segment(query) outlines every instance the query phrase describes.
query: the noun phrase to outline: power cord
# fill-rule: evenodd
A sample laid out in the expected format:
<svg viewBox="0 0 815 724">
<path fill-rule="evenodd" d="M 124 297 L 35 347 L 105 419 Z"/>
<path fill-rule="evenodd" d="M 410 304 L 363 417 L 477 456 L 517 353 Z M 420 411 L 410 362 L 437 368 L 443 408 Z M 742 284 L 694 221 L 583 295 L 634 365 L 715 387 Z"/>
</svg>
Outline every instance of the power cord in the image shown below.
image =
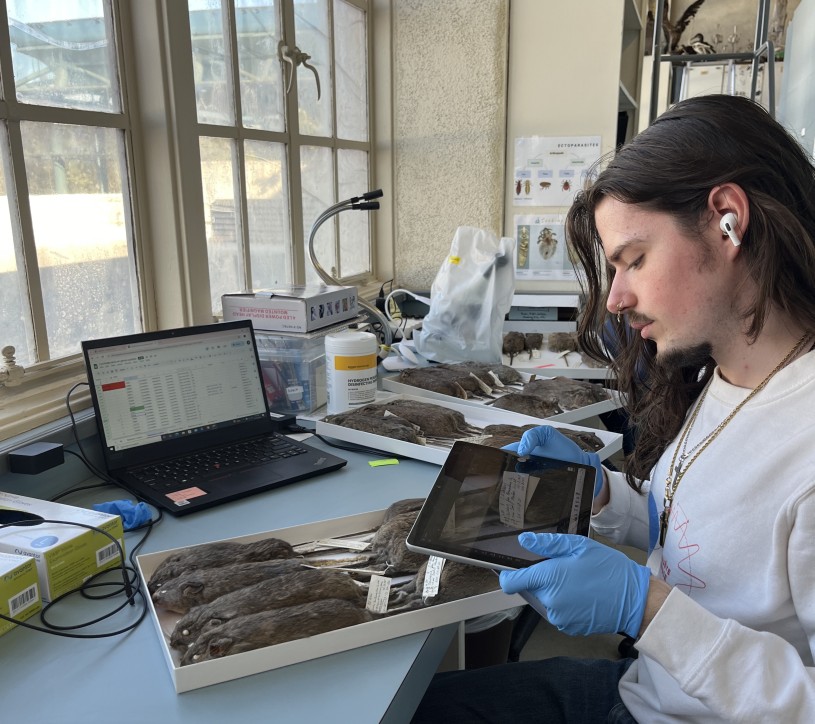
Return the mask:
<svg viewBox="0 0 815 724">
<path fill-rule="evenodd" d="M 123 550 L 119 541 L 106 531 L 96 527 L 71 521 L 45 520 L 11 522 L 0 525 L 0 530 L 6 527 L 44 523 L 76 526 L 99 532 L 112 540 L 118 553 L 119 566 L 101 571 L 88 579 L 79 587 L 65 593 L 45 604 L 39 614 L 42 627 L 0 614 L 1 619 L 32 630 L 72 638 L 100 638 L 116 636 L 136 628 L 145 618 L 148 610 L 147 602 L 137 570 L 135 555 L 145 543 L 154 526 L 163 520 L 163 512 L 151 505 L 151 510 L 155 512 L 155 518 L 131 529 L 127 533 L 145 530 L 144 534 L 131 549 L 127 559 L 131 565 L 126 564 Z M 100 600 L 113 597 L 123 593 L 127 596 L 121 605 L 96 619 L 69 626 L 61 626 L 48 621 L 46 615 L 59 602 L 77 593 L 90 600 Z M 55 502 L 73 493 L 115 485 L 124 489 L 120 484 L 90 462 L 79 438 L 75 417 L 70 405 L 71 394 L 82 385 L 88 386 L 88 382 L 80 382 L 71 387 L 66 395 L 65 402 L 70 418 L 73 437 L 80 452 L 64 451 L 80 459 L 90 472 L 105 482 L 71 488 L 50 499 Z M 141 607 L 137 620 L 129 625 L 117 630 L 98 634 L 78 634 L 69 632 L 96 624 L 110 618 L 129 606 L 135 606 L 138 599 Z M 122 583 L 106 582 L 96 582 L 100 577 L 116 570 L 122 570 Z M 111 587 L 115 589 L 100 595 L 92 594 L 91 590 Z"/>
<path fill-rule="evenodd" d="M 115 484 L 117 483 L 106 473 L 100 470 L 93 465 L 84 450 L 81 442 L 79 438 L 75 417 L 70 405 L 70 396 L 78 387 L 83 386 L 89 387 L 89 383 L 85 382 L 80 382 L 73 385 L 66 394 L 65 403 L 71 422 L 72 433 L 78 449 L 82 455 L 77 455 L 92 473 L 103 480 Z"/>
<path fill-rule="evenodd" d="M 42 523 L 80 527 L 100 533 L 110 539 L 116 547 L 119 560 L 119 566 L 96 573 L 79 587 L 63 594 L 45 604 L 39 614 L 43 626 L 38 626 L 0 614 L 1 619 L 32 630 L 69 638 L 92 639 L 116 636 L 134 629 L 145 619 L 148 609 L 147 600 L 141 587 L 140 580 L 132 559 L 135 551 L 139 549 L 149 533 L 149 529 L 130 554 L 131 566 L 127 565 L 122 547 L 119 541 L 107 531 L 82 523 L 53 519 L 27 518 L 16 521 L 0 524 L 0 530 L 10 527 L 38 525 Z M 90 621 L 68 626 L 61 626 L 47 621 L 46 614 L 59 602 L 76 593 L 93 600 L 108 598 L 124 592 L 127 597 L 121 605 L 105 614 Z M 135 606 L 138 598 L 141 607 L 136 621 L 122 628 L 112 631 L 94 634 L 68 633 L 72 631 L 87 627 L 108 619 L 120 612 L 128 605 Z M 105 582 L 95 583 L 100 576 L 115 570 L 122 570 L 122 583 Z M 114 591 L 103 596 L 95 596 L 88 593 L 89 589 L 116 586 Z M 153 524 L 161 519 L 160 511 L 158 519 L 147 524 L 151 529 Z"/>
<path fill-rule="evenodd" d="M 341 444 L 335 440 L 332 441 L 313 431 L 313 435 L 327 445 L 335 448 L 363 454 L 372 455 L 389 458 L 406 459 L 404 455 L 397 454 L 353 443 Z"/>
</svg>

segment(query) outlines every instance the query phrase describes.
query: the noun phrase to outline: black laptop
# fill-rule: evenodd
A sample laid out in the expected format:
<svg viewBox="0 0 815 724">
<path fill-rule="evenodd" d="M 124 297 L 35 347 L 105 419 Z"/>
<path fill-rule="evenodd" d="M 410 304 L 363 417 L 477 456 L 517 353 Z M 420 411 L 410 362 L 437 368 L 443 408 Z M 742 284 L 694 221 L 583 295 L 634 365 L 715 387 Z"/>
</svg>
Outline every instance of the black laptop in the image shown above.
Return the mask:
<svg viewBox="0 0 815 724">
<path fill-rule="evenodd" d="M 347 461 L 275 432 L 265 393 L 251 320 L 235 321 L 86 341 L 82 346 L 107 472 L 139 498 L 178 516 L 343 467 Z"/>
</svg>

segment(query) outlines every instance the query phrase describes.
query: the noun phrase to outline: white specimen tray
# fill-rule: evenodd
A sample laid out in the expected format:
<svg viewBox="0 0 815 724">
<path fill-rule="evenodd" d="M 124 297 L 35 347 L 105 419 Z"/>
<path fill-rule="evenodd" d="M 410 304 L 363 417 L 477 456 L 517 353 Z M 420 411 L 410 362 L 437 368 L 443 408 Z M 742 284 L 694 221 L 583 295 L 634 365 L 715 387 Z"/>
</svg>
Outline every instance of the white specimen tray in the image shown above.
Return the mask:
<svg viewBox="0 0 815 724">
<path fill-rule="evenodd" d="M 175 690 L 179 693 L 375 643 L 520 606 L 526 602 L 518 595 L 508 595 L 497 589 L 491 592 L 435 605 L 324 633 L 224 657 L 181 666 L 177 652 L 169 646 L 169 635 L 180 615 L 159 609 L 148 596 L 150 613 Z M 229 539 L 242 544 L 274 536 L 295 545 L 327 538 L 338 538 L 369 530 L 381 524 L 386 510 L 361 514 Z M 165 558 L 182 549 L 173 549 L 137 556 L 136 560 L 145 591 L 151 575 Z"/>
<path fill-rule="evenodd" d="M 543 349 L 530 359 L 528 352 L 521 352 L 514 356 L 511 366 L 508 355 L 502 355 L 502 363 L 520 372 L 526 372 L 553 377 L 560 376 L 576 379 L 607 380 L 614 378 L 613 372 L 607 367 L 596 368 L 585 365 L 579 352 L 570 352 L 566 354 Z"/>
<path fill-rule="evenodd" d="M 458 402 L 432 402 L 427 398 L 416 395 L 377 392 L 376 403 L 396 399 L 404 399 L 433 404 L 460 412 L 468 424 L 481 428 L 491 424 L 508 424 L 516 426 L 550 424 L 555 427 L 594 433 L 605 444 L 597 453 L 602 461 L 622 449 L 622 435 L 605 430 L 577 426 L 559 421 L 545 420 L 505 410 L 495 409 L 489 406 L 468 404 L 463 401 Z M 440 465 L 444 463 L 451 447 L 438 445 L 429 442 L 425 445 L 407 442 L 372 433 L 364 432 L 328 423 L 318 418 L 316 425 L 316 433 L 328 437 Z"/>
<path fill-rule="evenodd" d="M 460 403 L 474 405 L 482 407 L 491 407 L 487 398 L 469 398 L 465 400 L 441 393 L 421 388 L 398 381 L 397 377 L 381 377 L 380 382 L 381 389 L 398 394 L 411 395 L 447 403 Z M 623 405 L 618 391 L 606 389 L 609 399 L 547 417 L 547 420 L 563 422 L 579 422 L 602 413 L 617 409 Z M 532 372 L 524 372 L 518 371 L 524 383 L 529 382 L 534 375 L 538 379 L 545 379 L 550 377 L 549 373 L 539 374 Z M 511 393 L 502 393 L 501 388 L 497 387 L 493 389 L 496 398 Z"/>
</svg>

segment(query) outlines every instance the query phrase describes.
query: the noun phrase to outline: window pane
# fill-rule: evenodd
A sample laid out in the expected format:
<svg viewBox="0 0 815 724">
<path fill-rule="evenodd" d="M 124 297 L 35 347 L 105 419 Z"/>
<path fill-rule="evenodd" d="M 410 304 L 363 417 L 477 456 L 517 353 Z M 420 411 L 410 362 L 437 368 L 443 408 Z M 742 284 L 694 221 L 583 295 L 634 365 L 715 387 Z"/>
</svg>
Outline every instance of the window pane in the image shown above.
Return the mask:
<svg viewBox="0 0 815 724">
<path fill-rule="evenodd" d="M 279 11 L 275 0 L 236 0 L 236 15 L 238 54 L 243 124 L 247 127 L 276 131 L 285 131 L 281 63 L 278 57 L 278 46 L 280 39 Z"/>
<path fill-rule="evenodd" d="M 353 211 L 339 214 L 340 254 L 340 277 L 344 278 L 368 272 L 370 267 L 369 218 L 371 211 Z M 341 199 L 359 196 L 368 191 L 368 152 L 338 149 L 337 154 L 339 195 Z"/>
<path fill-rule="evenodd" d="M 301 149 L 301 169 L 303 192 L 303 224 L 306 247 L 306 276 L 309 283 L 320 281 L 309 260 L 308 251 L 308 241 L 311 228 L 315 220 L 330 206 L 336 202 L 333 191 L 333 165 L 331 149 L 304 145 Z M 314 243 L 315 255 L 319 264 L 327 273 L 336 278 L 337 273 L 334 246 L 335 217 L 322 224 L 317 232 Z"/>
<path fill-rule="evenodd" d="M 300 64 L 297 69 L 300 134 L 331 137 L 332 130 L 331 113 L 332 115 L 331 71 L 329 61 L 328 11 L 327 0 L 295 0 L 295 14 L 296 44 L 302 52 L 310 56 L 308 63 L 315 68 L 320 80 L 321 94 L 319 102 L 317 98 L 317 85 L 315 75 L 311 70 Z"/>
<path fill-rule="evenodd" d="M 239 291 L 245 288 L 241 235 L 241 224 L 235 178 L 235 143 L 228 139 L 202 137 L 199 144 L 200 148 L 204 209 L 205 215 L 212 309 L 215 315 L 221 315 L 221 294 Z"/>
<path fill-rule="evenodd" d="M 285 149 L 283 144 L 247 141 L 245 145 L 245 156 L 248 208 L 248 223 L 252 277 L 252 287 L 256 289 L 272 288 L 291 283 L 293 279 Z"/>
<path fill-rule="evenodd" d="M 114 129 L 43 123 L 22 122 L 21 131 L 50 354 L 52 358 L 78 353 L 80 339 L 131 333 L 141 329 L 140 315 L 134 269 L 128 236 L 129 202 L 123 192 L 123 182 L 126 178 L 122 132 Z"/>
<path fill-rule="evenodd" d="M 368 141 L 367 64 L 366 28 L 366 14 L 361 10 L 341 0 L 335 0 L 334 9 L 335 65 L 337 99 L 337 137 L 359 141 Z"/>
<path fill-rule="evenodd" d="M 224 16 L 220 0 L 188 0 L 188 4 L 195 82 L 198 122 L 219 125 L 232 125 L 235 119 L 231 78 L 231 69 L 225 32 Z"/>
<path fill-rule="evenodd" d="M 36 361 L 32 326 L 24 276 L 24 264 L 18 248 L 15 244 L 11 216 L 12 203 L 8 195 L 6 179 L 10 178 L 8 160 L 5 125 L 0 128 L 1 161 L 0 166 L 0 331 L 0 346 L 11 345 L 15 347 L 17 364 L 27 365 Z"/>
<path fill-rule="evenodd" d="M 85 0 L 81 2 L 44 2 L 40 0 L 7 0 L 8 18 L 17 100 L 26 103 L 120 113 L 121 107 L 111 26 L 109 3 L 103 0 Z"/>
</svg>

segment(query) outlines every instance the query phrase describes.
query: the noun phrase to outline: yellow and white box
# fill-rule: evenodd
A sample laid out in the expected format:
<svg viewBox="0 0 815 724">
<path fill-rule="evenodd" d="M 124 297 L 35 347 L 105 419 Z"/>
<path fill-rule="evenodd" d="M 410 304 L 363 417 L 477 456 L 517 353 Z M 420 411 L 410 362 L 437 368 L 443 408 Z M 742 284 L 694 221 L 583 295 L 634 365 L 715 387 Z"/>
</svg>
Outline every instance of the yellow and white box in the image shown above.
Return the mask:
<svg viewBox="0 0 815 724">
<path fill-rule="evenodd" d="M 10 526 L 0 530 L 0 551 L 34 559 L 38 574 L 42 601 L 51 601 L 76 588 L 93 575 L 120 564 L 119 552 L 115 543 L 103 533 L 67 523 L 79 523 L 106 531 L 124 548 L 122 520 L 120 516 L 54 502 L 45 501 L 0 491 L 0 509 L 19 510 L 39 516 L 45 520 L 65 521 L 62 523 L 41 523 L 37 525 Z"/>
<path fill-rule="evenodd" d="M 290 286 L 278 289 L 239 293 L 222 294 L 223 320 L 228 321 L 242 319 L 251 319 L 255 330 L 291 332 L 309 332 L 356 317 L 359 312 L 356 286 L 331 286 L 319 284 L 300 286 Z"/>
<path fill-rule="evenodd" d="M 21 621 L 28 619 L 42 608 L 36 565 L 33 559 L 25 556 L 6 553 L 0 553 L 0 614 Z M 0 618 L 0 636 L 14 628 L 16 624 Z"/>
</svg>

